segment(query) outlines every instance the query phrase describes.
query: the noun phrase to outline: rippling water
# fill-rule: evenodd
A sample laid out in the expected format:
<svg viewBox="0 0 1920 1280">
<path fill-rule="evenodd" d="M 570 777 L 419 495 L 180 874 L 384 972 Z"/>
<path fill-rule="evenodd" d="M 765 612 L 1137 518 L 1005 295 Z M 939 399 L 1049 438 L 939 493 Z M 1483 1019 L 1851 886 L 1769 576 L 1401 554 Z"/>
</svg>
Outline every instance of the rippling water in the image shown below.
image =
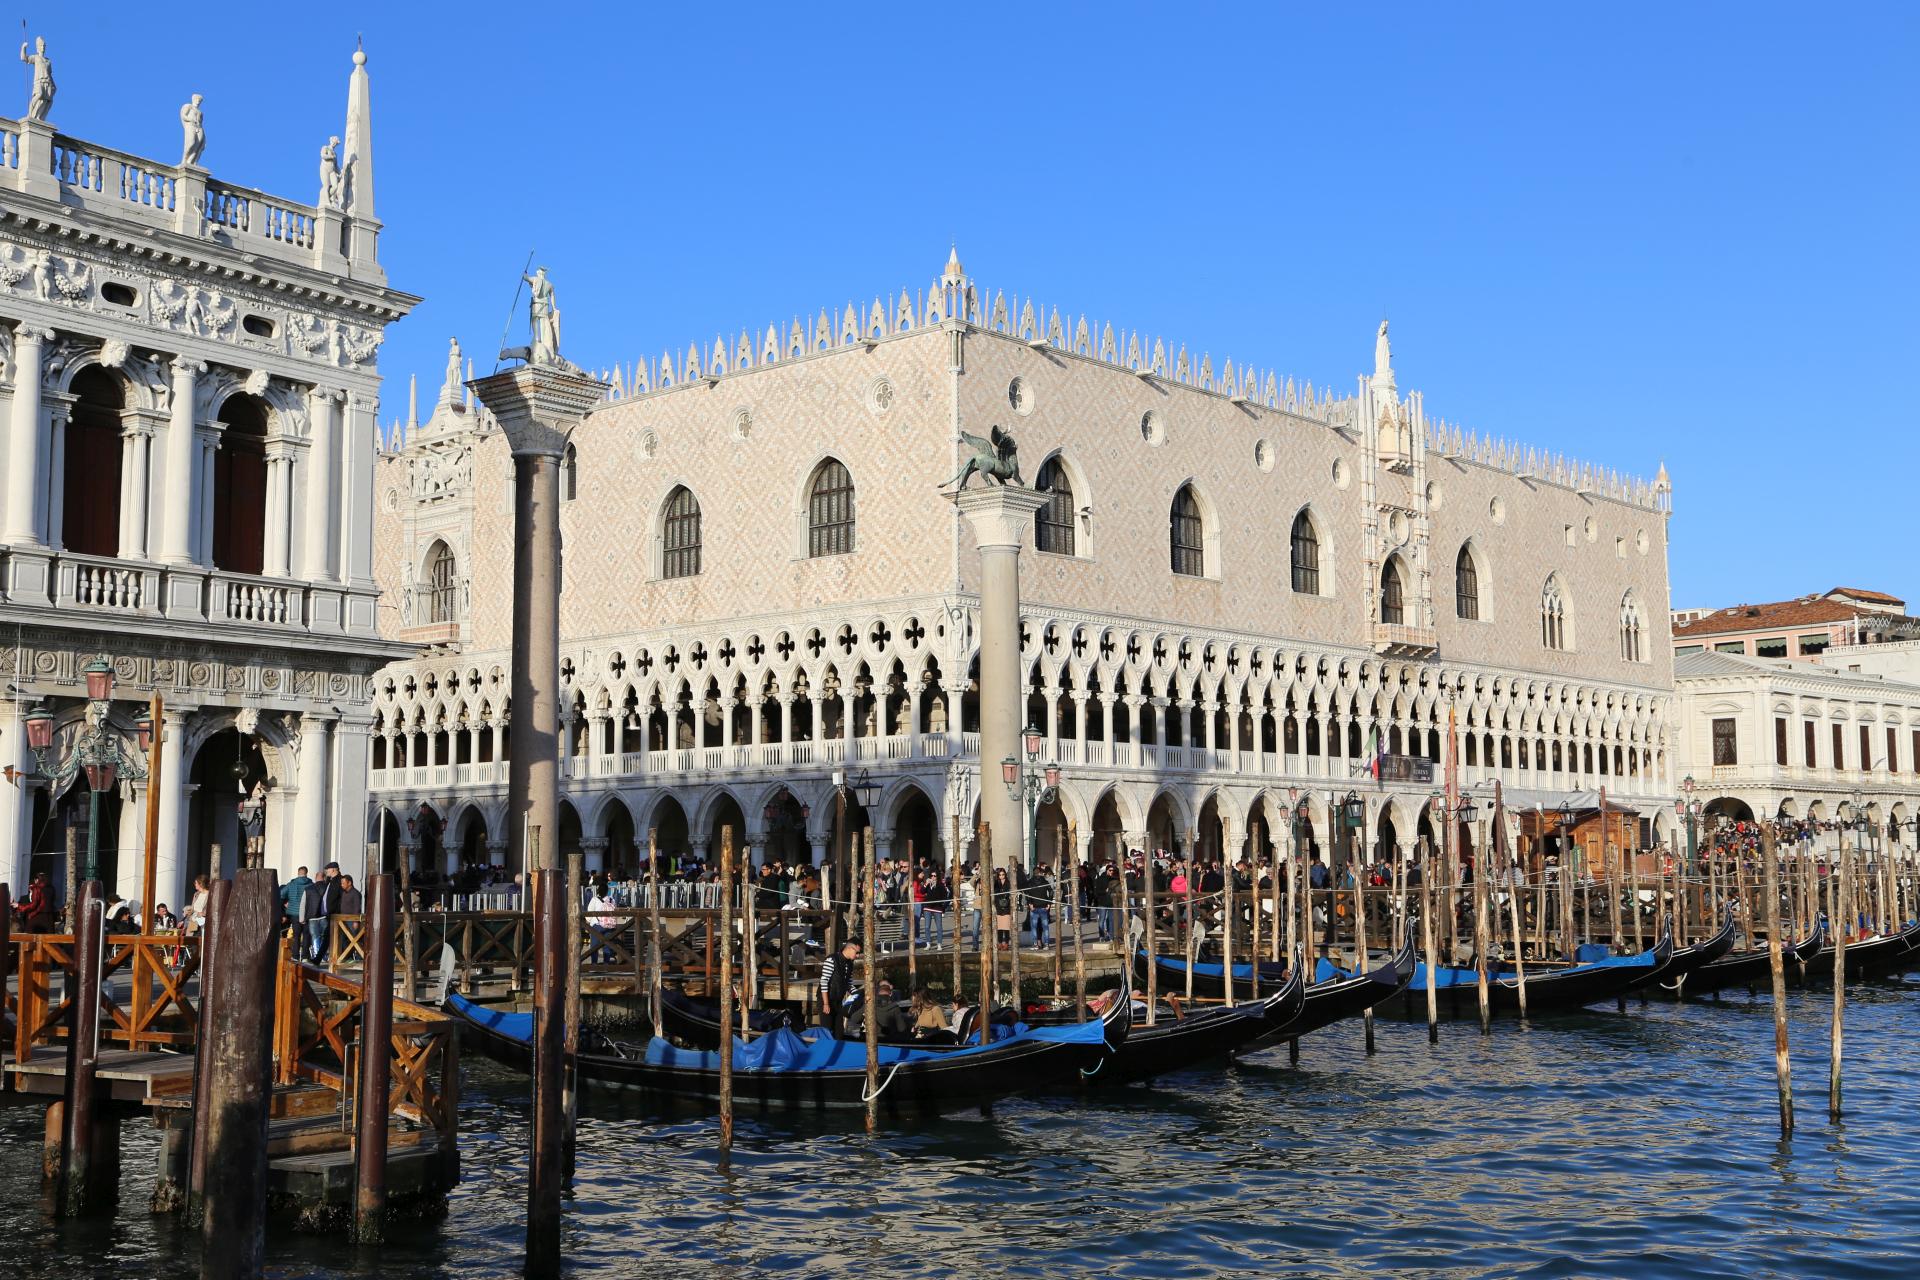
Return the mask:
<svg viewBox="0 0 1920 1280">
<path fill-rule="evenodd" d="M 1827 993 L 1793 993 L 1798 1135 L 1784 1144 L 1776 1132 L 1769 1004 L 1740 997 L 1682 1008 L 1658 1003 L 1532 1024 L 1444 1025 L 1438 1048 L 1426 1045 L 1424 1024 L 1381 1021 L 1376 1056 L 1363 1055 L 1357 1022 L 1310 1036 L 1297 1069 L 1280 1049 L 1225 1070 L 1170 1076 L 1154 1088 L 1004 1102 L 994 1110 L 867 1137 L 855 1123 L 740 1124 L 730 1165 L 719 1166 L 713 1122 L 599 1112 L 583 1124 L 565 1248 L 580 1276 L 897 1275 L 1200 1277 L 1257 1271 L 1266 1276 L 1912 1276 L 1920 1267 L 1920 1141 L 1912 1121 L 1920 984 L 1861 987 L 1849 994 L 1845 1123 L 1825 1121 Z M 476 1060 L 463 1087 L 463 1183 L 440 1220 L 406 1226 L 407 1241 L 378 1250 L 286 1234 L 269 1241 L 270 1270 L 281 1277 L 480 1277 L 517 1275 L 524 1217 L 526 1081 Z M 36 1200 L 39 1110 L 0 1109 L 0 1176 L 9 1192 L 0 1219 L 15 1275 L 197 1277 L 196 1239 L 145 1212 L 154 1146 L 149 1130 L 127 1127 L 122 1207 L 110 1221 L 57 1223 Z"/>
</svg>

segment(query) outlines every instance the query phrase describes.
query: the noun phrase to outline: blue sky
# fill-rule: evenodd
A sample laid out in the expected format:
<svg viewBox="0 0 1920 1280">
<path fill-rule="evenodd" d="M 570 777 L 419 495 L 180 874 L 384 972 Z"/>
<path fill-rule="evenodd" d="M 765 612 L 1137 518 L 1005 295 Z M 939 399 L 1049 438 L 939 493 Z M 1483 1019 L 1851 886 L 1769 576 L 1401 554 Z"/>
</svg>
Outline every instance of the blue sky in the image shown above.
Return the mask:
<svg viewBox="0 0 1920 1280">
<path fill-rule="evenodd" d="M 150 6 L 55 6 L 33 22 L 55 56 L 58 128 L 165 161 L 178 156 L 178 103 L 204 92 L 209 168 L 220 177 L 311 201 L 319 144 L 342 127 L 352 41 L 362 31 L 370 54 L 383 256 L 394 284 L 427 299 L 384 348 L 389 412 L 403 411 L 408 373 L 435 391 L 449 334 L 490 355 L 529 249 L 557 279 L 571 358 L 598 366 L 928 284 L 956 238 L 969 271 L 991 286 L 1343 390 L 1370 365 L 1373 326 L 1391 316 L 1399 385 L 1424 390 L 1430 415 L 1642 475 L 1665 459 L 1677 486 L 1671 577 L 1679 606 L 1777 598 L 1847 582 L 1920 599 L 1911 495 L 1920 476 L 1915 255 L 1920 7 L 1735 5 L 1175 6 L 586 6 L 197 6 L 155 22 Z"/>
</svg>

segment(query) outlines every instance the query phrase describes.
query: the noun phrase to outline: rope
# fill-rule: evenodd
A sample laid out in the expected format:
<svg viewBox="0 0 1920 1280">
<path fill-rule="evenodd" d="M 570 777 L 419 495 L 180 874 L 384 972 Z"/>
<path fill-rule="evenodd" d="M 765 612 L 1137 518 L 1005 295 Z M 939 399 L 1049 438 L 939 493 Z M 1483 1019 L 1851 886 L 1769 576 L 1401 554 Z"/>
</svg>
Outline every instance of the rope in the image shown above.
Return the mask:
<svg viewBox="0 0 1920 1280">
<path fill-rule="evenodd" d="M 865 1092 L 864 1084 L 862 1090 L 862 1103 L 876 1101 L 886 1090 L 901 1067 L 904 1063 L 900 1061 L 896 1061 L 890 1070 L 885 1081 L 880 1084 L 873 1094 L 869 1095 Z"/>
</svg>

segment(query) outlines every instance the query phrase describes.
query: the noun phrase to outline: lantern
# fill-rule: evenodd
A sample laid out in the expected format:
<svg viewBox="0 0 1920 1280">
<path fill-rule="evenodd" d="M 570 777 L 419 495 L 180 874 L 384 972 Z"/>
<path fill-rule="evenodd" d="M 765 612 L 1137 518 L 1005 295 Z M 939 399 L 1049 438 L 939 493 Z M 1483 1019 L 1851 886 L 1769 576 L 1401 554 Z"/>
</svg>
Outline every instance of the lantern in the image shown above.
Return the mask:
<svg viewBox="0 0 1920 1280">
<path fill-rule="evenodd" d="M 150 716 L 144 714 L 135 720 L 134 727 L 139 750 L 143 755 L 148 753 L 153 743 L 153 724 Z"/>
<path fill-rule="evenodd" d="M 1029 725 L 1023 733 L 1025 751 L 1029 758 L 1038 757 L 1042 744 L 1042 736 L 1039 730 Z"/>
<path fill-rule="evenodd" d="M 1019 779 L 1019 770 L 1018 763 L 1013 756 L 1006 756 L 1001 762 L 1004 783 L 1009 786 L 1017 786 Z"/>
<path fill-rule="evenodd" d="M 83 667 L 86 683 L 88 698 L 93 701 L 102 702 L 111 701 L 114 684 L 113 667 L 103 658 L 97 657 Z"/>
<path fill-rule="evenodd" d="M 113 789 L 117 771 L 116 766 L 112 761 L 95 764 L 87 764 L 86 769 L 90 788 L 96 792 L 104 792 Z"/>
<path fill-rule="evenodd" d="M 24 717 L 28 742 L 31 749 L 37 752 L 46 751 L 51 745 L 55 717 L 43 704 L 37 707 Z"/>
</svg>

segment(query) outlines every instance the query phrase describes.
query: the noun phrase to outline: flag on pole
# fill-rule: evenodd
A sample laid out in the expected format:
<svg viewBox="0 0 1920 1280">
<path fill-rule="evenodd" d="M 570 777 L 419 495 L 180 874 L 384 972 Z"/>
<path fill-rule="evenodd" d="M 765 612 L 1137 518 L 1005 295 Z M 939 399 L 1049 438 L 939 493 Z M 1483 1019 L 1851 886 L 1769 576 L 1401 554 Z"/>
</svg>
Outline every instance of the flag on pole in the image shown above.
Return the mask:
<svg viewBox="0 0 1920 1280">
<path fill-rule="evenodd" d="M 1380 779 L 1382 755 L 1379 725 L 1376 723 L 1370 726 L 1366 754 L 1368 772 L 1376 781 Z"/>
</svg>

